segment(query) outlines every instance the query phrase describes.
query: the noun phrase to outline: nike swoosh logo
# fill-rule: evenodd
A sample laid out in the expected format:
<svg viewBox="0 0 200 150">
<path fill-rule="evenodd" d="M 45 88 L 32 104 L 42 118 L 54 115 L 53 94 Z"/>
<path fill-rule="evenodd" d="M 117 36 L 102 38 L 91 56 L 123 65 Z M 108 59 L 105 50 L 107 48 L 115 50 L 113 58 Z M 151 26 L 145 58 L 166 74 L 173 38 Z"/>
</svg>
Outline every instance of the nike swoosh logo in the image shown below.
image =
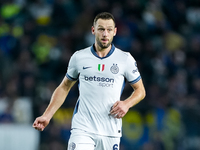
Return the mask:
<svg viewBox="0 0 200 150">
<path fill-rule="evenodd" d="M 86 69 L 91 68 L 93 67 L 83 67 L 83 69 Z"/>
</svg>

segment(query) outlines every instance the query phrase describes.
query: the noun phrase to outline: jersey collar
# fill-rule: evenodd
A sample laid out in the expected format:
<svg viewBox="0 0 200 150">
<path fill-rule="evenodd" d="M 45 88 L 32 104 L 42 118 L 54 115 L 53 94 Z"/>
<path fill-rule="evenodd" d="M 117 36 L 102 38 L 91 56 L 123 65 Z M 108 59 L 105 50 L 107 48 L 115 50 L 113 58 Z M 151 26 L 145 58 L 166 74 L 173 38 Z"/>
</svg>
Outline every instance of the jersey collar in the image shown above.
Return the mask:
<svg viewBox="0 0 200 150">
<path fill-rule="evenodd" d="M 94 55 L 99 58 L 102 59 L 109 57 L 113 52 L 114 52 L 115 48 L 114 44 L 111 45 L 111 49 L 108 54 L 104 57 L 99 57 L 96 52 L 94 44 L 91 46 L 91 51 L 93 54 Z"/>
</svg>

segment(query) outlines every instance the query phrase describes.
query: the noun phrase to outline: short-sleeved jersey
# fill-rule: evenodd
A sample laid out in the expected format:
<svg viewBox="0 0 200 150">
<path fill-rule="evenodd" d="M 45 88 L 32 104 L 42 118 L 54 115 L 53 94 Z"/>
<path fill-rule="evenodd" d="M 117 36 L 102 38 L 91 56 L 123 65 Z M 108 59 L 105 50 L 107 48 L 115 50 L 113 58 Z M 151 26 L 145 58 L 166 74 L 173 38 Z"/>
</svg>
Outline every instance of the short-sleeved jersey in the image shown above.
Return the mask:
<svg viewBox="0 0 200 150">
<path fill-rule="evenodd" d="M 96 134 L 108 136 L 121 137 L 121 133 L 122 121 L 109 115 L 111 108 L 116 101 L 119 101 L 125 84 L 125 78 L 131 84 L 138 82 L 141 78 L 140 74 L 137 67 L 135 59 L 127 52 L 121 50 L 112 45 L 111 49 L 107 56 L 102 58 L 97 55 L 94 46 L 89 47 L 78 51 L 73 54 L 70 60 L 66 75 L 68 79 L 73 80 L 79 80 L 79 97 L 74 110 L 74 114 L 72 120 L 72 129 L 76 128 L 84 130 Z"/>
</svg>

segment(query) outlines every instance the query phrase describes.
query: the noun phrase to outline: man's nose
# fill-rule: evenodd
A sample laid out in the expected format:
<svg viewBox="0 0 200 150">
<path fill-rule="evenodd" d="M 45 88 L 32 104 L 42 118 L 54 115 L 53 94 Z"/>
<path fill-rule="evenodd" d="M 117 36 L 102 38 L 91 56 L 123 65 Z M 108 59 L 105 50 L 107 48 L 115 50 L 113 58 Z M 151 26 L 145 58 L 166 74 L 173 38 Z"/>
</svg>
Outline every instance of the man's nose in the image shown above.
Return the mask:
<svg viewBox="0 0 200 150">
<path fill-rule="evenodd" d="M 107 36 L 108 35 L 108 31 L 106 30 L 103 31 L 103 36 Z"/>
</svg>

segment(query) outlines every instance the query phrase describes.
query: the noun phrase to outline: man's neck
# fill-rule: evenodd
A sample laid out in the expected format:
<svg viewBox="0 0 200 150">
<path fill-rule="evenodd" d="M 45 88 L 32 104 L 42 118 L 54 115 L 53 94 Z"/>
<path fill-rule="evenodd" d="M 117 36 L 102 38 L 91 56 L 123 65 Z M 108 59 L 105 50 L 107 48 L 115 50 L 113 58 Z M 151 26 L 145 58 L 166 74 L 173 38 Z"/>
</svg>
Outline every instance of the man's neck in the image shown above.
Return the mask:
<svg viewBox="0 0 200 150">
<path fill-rule="evenodd" d="M 108 48 L 104 48 L 104 49 L 99 46 L 97 46 L 99 45 L 95 43 L 94 45 L 97 55 L 102 58 L 103 57 L 107 56 L 107 55 L 110 51 L 112 47 L 112 46 L 111 44 Z"/>
</svg>

